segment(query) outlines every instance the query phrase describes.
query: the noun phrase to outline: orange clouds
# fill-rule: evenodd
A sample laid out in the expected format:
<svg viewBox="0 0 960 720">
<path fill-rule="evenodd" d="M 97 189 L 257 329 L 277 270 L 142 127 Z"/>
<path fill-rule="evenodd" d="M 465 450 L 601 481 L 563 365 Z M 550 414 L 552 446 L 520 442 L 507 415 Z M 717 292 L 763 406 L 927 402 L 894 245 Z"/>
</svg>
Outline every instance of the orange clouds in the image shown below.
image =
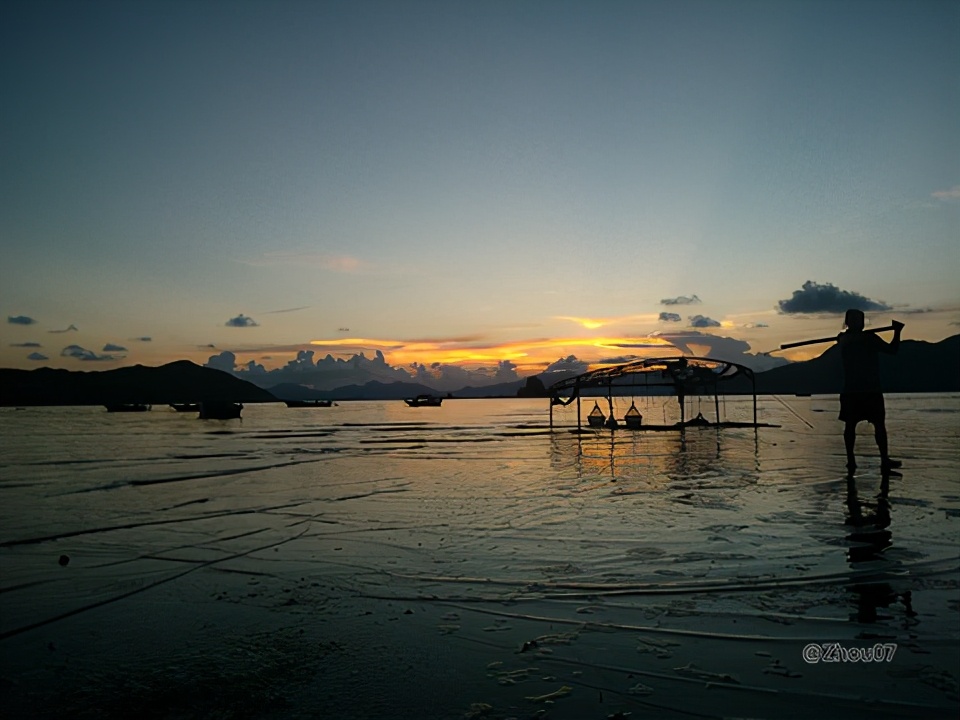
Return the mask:
<svg viewBox="0 0 960 720">
<path fill-rule="evenodd" d="M 673 354 L 678 351 L 669 341 L 655 337 L 621 337 L 612 336 L 589 338 L 538 338 L 499 343 L 487 342 L 479 337 L 402 340 L 363 338 L 314 339 L 310 344 L 320 352 L 347 353 L 382 351 L 391 365 L 427 364 L 438 363 L 474 367 L 495 364 L 503 360 L 509 360 L 522 370 L 540 369 L 561 357 L 573 355 L 589 363 L 595 363 L 612 354 L 621 354 L 634 348 L 646 356 L 653 354 Z"/>
</svg>

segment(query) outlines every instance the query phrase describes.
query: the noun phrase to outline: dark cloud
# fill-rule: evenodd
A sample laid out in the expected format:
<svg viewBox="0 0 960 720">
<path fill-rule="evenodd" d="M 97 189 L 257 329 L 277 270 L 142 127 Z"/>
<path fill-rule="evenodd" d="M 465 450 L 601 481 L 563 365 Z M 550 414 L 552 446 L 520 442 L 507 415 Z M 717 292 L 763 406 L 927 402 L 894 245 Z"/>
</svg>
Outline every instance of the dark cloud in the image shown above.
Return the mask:
<svg viewBox="0 0 960 720">
<path fill-rule="evenodd" d="M 224 351 L 216 355 L 210 357 L 203 366 L 224 371 L 229 373 L 233 373 L 236 366 L 236 355 L 228 351 Z"/>
<path fill-rule="evenodd" d="M 266 314 L 276 314 L 294 312 L 307 309 L 311 306 L 303 306 L 299 307 L 267 311 L 266 310 Z"/>
<path fill-rule="evenodd" d="M 604 364 L 617 365 L 629 363 L 640 358 L 635 355 L 622 355 L 606 358 L 602 358 L 598 360 L 598 364 Z"/>
<path fill-rule="evenodd" d="M 63 329 L 55 330 L 50 330 L 47 332 L 58 334 L 70 332 L 78 332 L 78 328 L 72 324 L 67 327 Z"/>
<path fill-rule="evenodd" d="M 858 309 L 864 311 L 884 311 L 892 309 L 888 305 L 865 297 L 859 293 L 843 290 L 829 283 L 821 284 L 808 280 L 803 285 L 801 290 L 794 291 L 791 298 L 778 301 L 779 312 L 789 314 L 816 314 L 820 313 L 841 314 L 848 309 Z"/>
<path fill-rule="evenodd" d="M 589 368 L 588 363 L 577 359 L 574 355 L 570 355 L 565 358 L 561 358 L 549 365 L 544 372 L 571 372 L 579 374 L 586 372 Z"/>
<path fill-rule="evenodd" d="M 44 361 L 49 359 L 48 357 L 38 352 L 33 352 L 28 355 L 26 359 L 33 361 Z"/>
<path fill-rule="evenodd" d="M 152 337 L 147 336 L 144 336 L 140 337 L 132 338 L 133 341 L 140 342 L 150 342 L 152 341 Z"/>
<path fill-rule="evenodd" d="M 658 319 L 662 322 L 681 322 L 681 317 L 679 314 L 670 312 L 661 312 Z"/>
<path fill-rule="evenodd" d="M 674 298 L 667 298 L 661 299 L 660 304 L 669 306 L 676 305 L 681 305 L 698 304 L 702 302 L 696 294 L 691 296 L 681 296 Z"/>
<path fill-rule="evenodd" d="M 696 328 L 715 327 L 719 327 L 722 325 L 717 321 L 699 314 L 688 317 L 689 325 Z"/>
<path fill-rule="evenodd" d="M 225 325 L 229 327 L 255 327 L 259 325 L 251 318 L 241 313 L 237 316 L 226 321 Z"/>
<path fill-rule="evenodd" d="M 658 333 L 657 337 L 667 340 L 680 350 L 683 355 L 697 355 L 709 357 L 714 359 L 740 363 L 758 372 L 789 363 L 783 358 L 767 356 L 760 353 L 755 354 L 748 352 L 751 348 L 750 344 L 743 340 L 691 330 L 691 331 L 674 333 L 670 332 Z M 694 352 L 692 345 L 707 349 Z"/>
<path fill-rule="evenodd" d="M 517 367 L 511 360 L 503 360 L 498 362 L 497 370 L 493 378 L 498 382 L 510 382 L 519 378 L 515 368 Z"/>
<path fill-rule="evenodd" d="M 40 343 L 34 342 L 26 342 L 22 343 L 11 343 L 10 346 L 12 347 L 35 348 L 43 347 Z"/>
<path fill-rule="evenodd" d="M 101 355 L 77 345 L 70 345 L 61 350 L 60 357 L 69 357 L 83 361 L 113 361 L 122 359 L 122 356 L 118 356 L 107 354 Z"/>
<path fill-rule="evenodd" d="M 765 323 L 760 322 L 756 323 L 746 323 L 743 327 L 748 329 L 759 328 L 765 328 L 770 327 Z"/>
<path fill-rule="evenodd" d="M 37 321 L 32 318 L 25 316 L 19 315 L 21 316 L 8 316 L 7 321 L 10 324 L 27 325 L 31 325 L 36 323 Z"/>
<path fill-rule="evenodd" d="M 102 352 L 127 352 L 127 348 L 117 345 L 108 343 L 102 348 Z"/>
</svg>

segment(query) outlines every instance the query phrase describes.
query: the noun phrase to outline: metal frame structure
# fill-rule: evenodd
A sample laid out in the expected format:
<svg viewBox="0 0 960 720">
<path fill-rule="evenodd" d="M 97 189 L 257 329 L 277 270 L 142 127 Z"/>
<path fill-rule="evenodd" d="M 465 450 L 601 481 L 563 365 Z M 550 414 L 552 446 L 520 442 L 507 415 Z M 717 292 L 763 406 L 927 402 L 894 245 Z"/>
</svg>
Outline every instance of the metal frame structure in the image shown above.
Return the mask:
<svg viewBox="0 0 960 720">
<path fill-rule="evenodd" d="M 619 423 L 613 415 L 613 390 L 618 389 L 617 395 L 623 395 L 625 390 L 636 390 L 636 376 L 644 377 L 643 388 L 660 387 L 671 387 L 680 405 L 680 422 L 673 425 L 654 426 L 646 425 L 645 429 L 662 430 L 683 429 L 691 424 L 714 425 L 698 413 L 698 417 L 688 422 L 684 415 L 684 397 L 714 394 L 717 426 L 758 427 L 756 384 L 754 372 L 750 368 L 733 362 L 704 357 L 677 356 L 662 358 L 651 358 L 613 366 L 607 366 L 556 382 L 550 388 L 550 427 L 553 428 L 553 406 L 558 405 L 566 406 L 577 400 L 577 431 L 582 432 L 580 399 L 584 389 L 605 388 L 610 410 L 605 426 L 611 428 L 619 427 Z M 719 407 L 719 385 L 743 377 L 750 382 L 753 405 L 753 423 L 721 423 Z"/>
</svg>

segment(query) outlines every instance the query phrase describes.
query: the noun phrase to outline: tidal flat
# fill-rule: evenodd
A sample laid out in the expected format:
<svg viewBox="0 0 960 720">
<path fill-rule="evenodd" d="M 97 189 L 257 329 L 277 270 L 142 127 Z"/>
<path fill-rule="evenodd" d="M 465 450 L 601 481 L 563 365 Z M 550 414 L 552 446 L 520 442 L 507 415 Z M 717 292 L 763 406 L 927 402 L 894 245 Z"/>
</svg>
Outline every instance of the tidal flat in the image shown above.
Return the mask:
<svg viewBox="0 0 960 720">
<path fill-rule="evenodd" d="M 953 718 L 960 708 L 960 395 L 888 395 L 887 412 L 892 453 L 904 462 L 899 473 L 883 477 L 869 425 L 860 426 L 857 474 L 847 477 L 836 396 L 759 398 L 760 428 L 689 427 L 683 433 L 600 429 L 576 435 L 573 409 L 557 410 L 551 431 L 546 399 L 446 400 L 439 408 L 408 408 L 401 401 L 341 403 L 331 408 L 289 409 L 281 405 L 247 405 L 241 421 L 205 421 L 166 409 L 117 415 L 96 407 L 0 408 L 0 710 L 9 718 L 693 718 Z M 644 417 L 667 423 L 675 398 L 637 399 Z M 726 399 L 722 411 L 733 417 L 750 415 L 749 399 Z"/>
</svg>

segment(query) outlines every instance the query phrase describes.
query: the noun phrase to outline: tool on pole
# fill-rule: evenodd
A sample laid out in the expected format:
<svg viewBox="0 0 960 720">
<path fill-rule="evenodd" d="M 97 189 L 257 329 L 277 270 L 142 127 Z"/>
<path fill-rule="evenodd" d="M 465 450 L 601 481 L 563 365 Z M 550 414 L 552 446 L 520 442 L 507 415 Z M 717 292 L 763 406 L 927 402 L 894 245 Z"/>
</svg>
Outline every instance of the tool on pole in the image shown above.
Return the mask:
<svg viewBox="0 0 960 720">
<path fill-rule="evenodd" d="M 832 342 L 837 341 L 837 336 L 828 337 L 808 340 L 789 343 L 781 344 L 778 349 L 783 350 L 802 346 Z M 896 324 L 878 328 L 865 329 L 863 332 L 872 333 L 877 333 L 887 331 L 895 330 L 898 326 L 902 327 L 901 322 Z M 772 350 L 762 353 L 766 356 L 778 350 Z"/>
</svg>

